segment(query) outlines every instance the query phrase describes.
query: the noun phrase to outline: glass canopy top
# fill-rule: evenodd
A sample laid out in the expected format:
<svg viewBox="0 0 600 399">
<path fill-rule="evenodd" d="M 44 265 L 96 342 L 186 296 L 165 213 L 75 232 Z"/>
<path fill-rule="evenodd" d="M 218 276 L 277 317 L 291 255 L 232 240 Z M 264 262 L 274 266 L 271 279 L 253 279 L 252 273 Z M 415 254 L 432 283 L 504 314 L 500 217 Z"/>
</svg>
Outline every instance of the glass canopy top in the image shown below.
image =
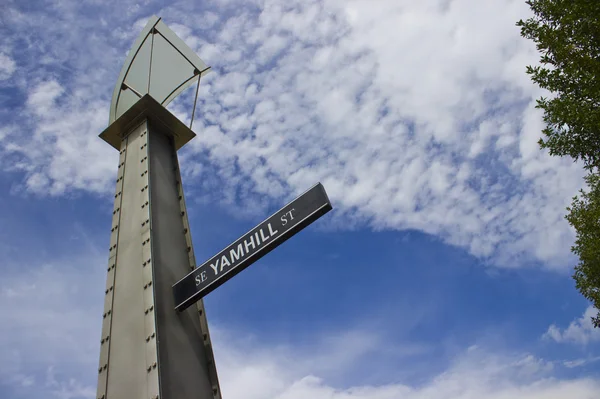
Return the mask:
<svg viewBox="0 0 600 399">
<path fill-rule="evenodd" d="M 165 107 L 184 90 L 197 81 L 211 69 L 170 29 L 157 17 L 153 15 L 147 23 L 128 54 L 113 92 L 110 111 L 109 126 L 143 96 L 148 93 L 158 102 Z"/>
</svg>

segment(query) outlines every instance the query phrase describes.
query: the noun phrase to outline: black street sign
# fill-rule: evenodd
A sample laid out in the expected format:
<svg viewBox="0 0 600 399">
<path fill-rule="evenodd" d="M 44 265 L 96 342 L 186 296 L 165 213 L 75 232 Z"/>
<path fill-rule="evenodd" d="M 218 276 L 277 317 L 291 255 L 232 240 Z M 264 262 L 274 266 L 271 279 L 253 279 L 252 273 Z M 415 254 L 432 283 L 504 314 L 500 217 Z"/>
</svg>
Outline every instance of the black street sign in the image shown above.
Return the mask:
<svg viewBox="0 0 600 399">
<path fill-rule="evenodd" d="M 182 311 L 204 296 L 212 291 L 265 255 L 320 217 L 330 211 L 332 207 L 322 184 L 318 184 L 281 209 L 207 261 L 173 285 L 173 291 L 176 310 Z"/>
</svg>

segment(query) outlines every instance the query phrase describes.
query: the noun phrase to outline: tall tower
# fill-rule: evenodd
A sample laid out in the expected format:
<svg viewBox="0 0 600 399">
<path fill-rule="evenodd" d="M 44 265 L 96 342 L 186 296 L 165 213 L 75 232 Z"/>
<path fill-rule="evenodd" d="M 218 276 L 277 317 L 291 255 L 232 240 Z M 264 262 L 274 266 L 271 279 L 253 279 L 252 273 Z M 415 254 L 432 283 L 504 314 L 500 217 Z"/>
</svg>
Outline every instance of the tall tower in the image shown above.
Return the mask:
<svg viewBox="0 0 600 399">
<path fill-rule="evenodd" d="M 109 125 L 99 136 L 119 152 L 119 159 L 113 210 L 102 329 L 97 395 L 97 399 L 220 399 L 221 395 L 204 307 L 202 301 L 181 312 L 176 312 L 171 286 L 196 266 L 176 151 L 196 136 L 190 127 L 186 126 L 164 107 L 186 88 L 197 82 L 196 97 L 200 80 L 209 70 L 199 57 L 158 18 L 152 16 L 130 51 L 114 91 L 111 104 Z"/>
</svg>

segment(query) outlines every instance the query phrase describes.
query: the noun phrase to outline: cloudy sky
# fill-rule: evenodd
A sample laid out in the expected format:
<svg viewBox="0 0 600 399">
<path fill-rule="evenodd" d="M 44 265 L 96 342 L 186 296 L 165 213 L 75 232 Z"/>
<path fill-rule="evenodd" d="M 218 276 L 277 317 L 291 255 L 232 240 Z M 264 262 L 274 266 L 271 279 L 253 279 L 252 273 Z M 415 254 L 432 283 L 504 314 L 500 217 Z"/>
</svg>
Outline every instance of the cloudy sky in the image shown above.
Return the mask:
<svg viewBox="0 0 600 399">
<path fill-rule="evenodd" d="M 95 398 L 101 320 L 117 153 L 96 136 L 107 126 L 111 93 L 128 50 L 150 16 L 158 15 L 214 70 L 202 82 L 194 129 L 198 136 L 179 153 L 197 259 L 203 262 L 282 205 L 320 180 L 327 190 L 335 210 L 211 294 L 205 300 L 224 399 L 392 399 L 507 399 L 599 398 L 600 386 L 600 331 L 591 329 L 589 305 L 576 291 L 570 276 L 576 260 L 569 252 L 575 235 L 563 217 L 571 198 L 582 185 L 582 165 L 549 156 L 537 148 L 542 122 L 534 100 L 544 93 L 530 83 L 524 66 L 538 62 L 535 46 L 521 38 L 515 22 L 530 15 L 522 0 L 242 0 L 160 2 L 3 0 L 0 19 L 0 398 Z M 169 108 L 184 120 L 190 120 L 191 92 L 186 92 Z"/>
</svg>

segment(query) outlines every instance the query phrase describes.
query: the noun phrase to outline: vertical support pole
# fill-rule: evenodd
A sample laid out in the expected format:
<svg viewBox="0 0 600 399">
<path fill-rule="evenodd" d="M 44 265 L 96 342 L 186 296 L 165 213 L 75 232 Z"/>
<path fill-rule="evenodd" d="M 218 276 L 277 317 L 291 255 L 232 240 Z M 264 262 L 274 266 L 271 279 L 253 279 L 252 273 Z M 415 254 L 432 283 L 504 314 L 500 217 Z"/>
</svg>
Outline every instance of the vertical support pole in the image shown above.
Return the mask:
<svg viewBox="0 0 600 399">
<path fill-rule="evenodd" d="M 144 120 L 122 137 L 109 252 L 109 261 L 102 332 L 97 399 L 220 399 L 220 391 L 203 307 L 178 313 L 174 309 L 171 286 L 195 264 L 173 136 L 163 125 Z"/>
<path fill-rule="evenodd" d="M 126 154 L 126 147 L 127 141 L 123 140 L 119 154 L 119 159 L 113 210 L 112 215 L 109 255 L 105 292 L 104 309 L 100 345 L 101 343 L 99 366 L 98 371 L 99 375 L 98 379 L 97 396 L 98 399 L 105 399 L 106 395 L 108 379 L 108 371 L 110 347 L 110 341 L 112 322 L 112 315 L 117 256 L 117 246 L 123 194 L 123 185 Z"/>
<path fill-rule="evenodd" d="M 200 323 L 200 327 L 202 334 L 202 338 L 207 358 L 209 375 L 214 399 L 222 399 L 220 388 L 211 340 L 208 326 L 208 322 L 202 298 L 196 304 L 195 308 L 197 312 Z M 174 168 L 178 192 L 178 196 L 182 218 L 186 243 L 189 254 L 189 271 L 194 270 L 197 264 L 193 247 L 188 216 L 180 171 L 177 155 L 175 152 L 173 159 L 175 164 Z"/>
</svg>

